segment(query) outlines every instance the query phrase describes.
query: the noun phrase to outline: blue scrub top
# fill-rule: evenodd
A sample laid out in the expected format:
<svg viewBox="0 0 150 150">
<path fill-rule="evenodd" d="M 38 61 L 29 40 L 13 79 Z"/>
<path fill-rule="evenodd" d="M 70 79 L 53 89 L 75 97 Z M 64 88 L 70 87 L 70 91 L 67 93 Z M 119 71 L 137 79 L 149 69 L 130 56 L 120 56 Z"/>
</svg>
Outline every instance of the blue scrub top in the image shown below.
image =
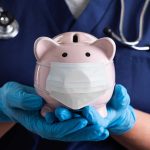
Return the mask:
<svg viewBox="0 0 150 150">
<path fill-rule="evenodd" d="M 81 31 L 89 33 L 99 38 L 104 36 L 103 29 L 107 26 L 111 27 L 114 31 L 118 32 L 119 19 L 120 15 L 120 0 L 91 0 L 85 10 L 77 20 L 73 17 L 64 0 L 29 0 L 31 1 L 23 0 L 6 0 L 1 2 L 1 5 L 12 13 L 18 21 L 20 25 L 20 31 L 18 36 L 12 39 L 6 40 L 0 40 L 0 86 L 9 81 L 14 81 L 33 86 L 34 70 L 36 62 L 33 52 L 33 45 L 35 40 L 40 36 L 44 36 L 53 37 L 63 32 L 72 31 Z M 150 52 L 146 51 L 136 51 L 117 42 L 117 50 L 115 58 L 116 76 L 116 82 L 124 85 L 127 89 L 131 97 L 131 102 L 132 106 L 142 111 L 150 113 Z M 68 143 L 56 141 L 50 141 L 42 139 L 38 136 L 31 133 L 19 125 L 17 125 L 1 139 L 0 149 L 4 149 L 41 150 L 56 149 L 73 150 L 101 150 L 99 149 L 108 150 L 114 150 L 119 149 L 123 150 L 124 148 L 112 139 L 110 138 L 104 141 L 96 142 L 82 142 Z M 126 0 L 125 11 L 124 32 L 128 40 L 133 40 L 137 38 L 139 23 L 139 16 L 144 3 L 144 0 Z M 144 19 L 144 35 L 140 44 L 140 46 L 150 44 L 150 8 L 149 6 Z"/>
</svg>

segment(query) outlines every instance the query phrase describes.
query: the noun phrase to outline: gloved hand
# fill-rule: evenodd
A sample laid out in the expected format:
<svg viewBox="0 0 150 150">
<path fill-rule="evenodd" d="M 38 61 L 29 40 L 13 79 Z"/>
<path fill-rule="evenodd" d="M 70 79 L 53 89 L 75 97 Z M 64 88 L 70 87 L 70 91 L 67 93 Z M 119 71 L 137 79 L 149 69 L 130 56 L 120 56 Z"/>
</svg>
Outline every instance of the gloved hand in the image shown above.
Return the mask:
<svg viewBox="0 0 150 150">
<path fill-rule="evenodd" d="M 63 113 L 63 111 L 58 111 L 56 108 L 55 112 L 51 112 L 46 115 L 46 119 L 41 116 L 40 111 L 40 110 L 42 106 L 42 99 L 38 96 L 36 94 L 33 88 L 13 82 L 10 82 L 5 84 L 1 89 L 0 87 L 0 109 L 3 114 L 4 115 L 11 120 L 19 123 L 32 132 L 33 132 L 39 135 L 44 138 L 52 140 L 71 141 L 96 140 L 103 139 L 106 137 L 103 133 L 104 129 L 99 127 L 99 125 L 94 125 L 91 129 L 90 137 L 88 132 L 87 134 L 86 132 L 88 121 L 82 117 L 75 118 L 64 121 L 59 122 L 56 116 L 55 115 L 56 112 L 59 112 L 59 114 Z M 6 121 L 3 116 L 0 121 Z M 82 133 L 84 133 L 84 137 L 83 137 Z"/>
<path fill-rule="evenodd" d="M 71 141 L 75 142 L 80 141 L 101 141 L 106 139 L 109 135 L 109 134 L 108 130 L 101 126 L 102 125 L 97 124 L 93 124 L 89 125 L 87 120 L 86 120 L 88 125 L 81 129 L 76 131 L 76 132 L 71 133 L 63 137 L 63 140 L 66 141 Z M 71 119 L 75 119 L 84 118 L 81 115 L 74 113 L 70 110 L 68 108 L 62 107 L 58 107 L 55 111 L 55 120 L 59 120 L 60 122 L 64 122 L 65 120 L 65 122 Z M 51 122 L 52 116 L 52 113 L 48 113 L 47 112 L 46 117 L 47 122 Z M 67 123 L 66 128 L 70 127 L 69 126 Z M 53 117 L 54 115 L 53 113 Z"/>
<path fill-rule="evenodd" d="M 116 85 L 114 91 L 113 95 L 107 106 L 107 108 L 108 114 L 106 118 L 102 118 L 95 109 L 91 107 L 87 107 L 83 109 L 83 115 L 89 122 L 93 123 L 97 123 L 108 129 L 110 132 L 110 134 L 119 135 L 123 134 L 133 128 L 134 125 L 136 121 L 136 116 L 134 110 L 132 106 L 130 106 L 130 98 L 127 92 L 126 88 L 121 85 Z M 90 113 L 87 113 L 88 112 Z"/>
<path fill-rule="evenodd" d="M 113 95 L 111 99 L 107 105 L 107 108 L 108 114 L 106 118 L 102 118 L 95 108 L 91 106 L 84 107 L 84 108 L 80 110 L 80 113 L 88 120 L 89 124 L 93 124 L 101 126 L 109 130 L 111 134 L 121 135 L 122 134 L 128 131 L 133 128 L 134 124 L 135 124 L 136 118 L 134 111 L 134 109 L 129 105 L 130 103 L 130 98 L 128 94 L 126 89 L 121 85 L 116 85 L 114 91 Z M 73 112 L 69 110 L 65 110 L 69 113 L 59 115 L 59 119 L 62 120 L 73 118 Z"/>
<path fill-rule="evenodd" d="M 9 109 L 15 109 L 32 110 L 36 110 L 41 108 L 42 106 L 43 101 L 42 100 L 39 96 L 37 96 L 33 88 L 13 82 L 9 82 L 4 85 L 4 86 L 0 88 L 0 122 L 9 122 L 13 120 L 12 115 L 8 113 L 9 111 Z"/>
</svg>

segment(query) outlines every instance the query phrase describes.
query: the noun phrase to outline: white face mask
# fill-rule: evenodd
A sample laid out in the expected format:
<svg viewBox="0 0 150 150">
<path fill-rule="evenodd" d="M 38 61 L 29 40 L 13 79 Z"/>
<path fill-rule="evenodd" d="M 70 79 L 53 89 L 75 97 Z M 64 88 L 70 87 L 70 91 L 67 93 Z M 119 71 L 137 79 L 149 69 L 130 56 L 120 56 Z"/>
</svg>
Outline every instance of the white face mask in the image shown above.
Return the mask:
<svg viewBox="0 0 150 150">
<path fill-rule="evenodd" d="M 107 64 L 101 63 L 96 64 L 94 63 L 62 63 L 52 62 L 50 67 L 50 71 L 46 82 L 46 91 L 49 92 L 50 96 L 66 106 L 73 109 L 79 109 L 92 103 L 100 98 L 100 97 L 110 86 L 107 79 L 106 65 L 108 65 L 108 62 Z"/>
</svg>

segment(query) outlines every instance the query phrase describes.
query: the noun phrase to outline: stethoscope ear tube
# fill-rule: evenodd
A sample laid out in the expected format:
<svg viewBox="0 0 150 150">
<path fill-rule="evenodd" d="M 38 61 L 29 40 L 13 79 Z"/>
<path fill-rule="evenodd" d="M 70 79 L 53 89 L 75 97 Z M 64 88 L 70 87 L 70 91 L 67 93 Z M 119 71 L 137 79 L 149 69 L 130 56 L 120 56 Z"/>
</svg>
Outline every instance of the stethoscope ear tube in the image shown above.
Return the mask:
<svg viewBox="0 0 150 150">
<path fill-rule="evenodd" d="M 136 50 L 150 50 L 150 46 L 141 46 L 143 47 L 136 46 L 139 42 L 140 41 L 136 41 L 132 44 L 134 45 L 129 45 L 128 42 L 123 41 L 123 39 L 122 39 L 116 34 L 108 27 L 106 27 L 105 29 L 104 27 L 103 33 L 107 36 L 113 38 L 124 45 L 125 45 L 132 48 Z"/>
<path fill-rule="evenodd" d="M 125 0 L 121 0 L 121 12 L 119 24 L 119 28 L 120 36 L 119 36 L 112 31 L 109 27 L 104 28 L 103 33 L 104 31 L 104 34 L 112 38 L 113 38 L 123 44 L 137 50 L 150 50 L 150 46 L 143 46 L 141 47 L 136 45 L 141 41 L 143 34 L 144 19 L 145 13 L 149 4 L 150 0 L 145 0 L 145 1 L 140 17 L 139 32 L 139 34 L 137 40 L 133 41 L 130 42 L 129 40 L 128 42 L 124 35 L 123 30 L 124 13 L 125 8 L 124 1 Z"/>
</svg>

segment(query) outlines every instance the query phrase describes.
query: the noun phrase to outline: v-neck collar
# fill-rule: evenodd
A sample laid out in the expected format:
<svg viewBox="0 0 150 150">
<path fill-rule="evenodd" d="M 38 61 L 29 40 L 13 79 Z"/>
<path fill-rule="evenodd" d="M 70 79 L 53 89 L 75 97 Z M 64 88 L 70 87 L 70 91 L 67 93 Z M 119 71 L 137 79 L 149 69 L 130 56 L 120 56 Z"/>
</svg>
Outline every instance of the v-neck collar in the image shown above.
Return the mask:
<svg viewBox="0 0 150 150">
<path fill-rule="evenodd" d="M 104 16 L 106 11 L 107 11 L 112 1 L 110 0 L 90 0 L 89 3 L 85 9 L 74 24 L 73 25 L 71 28 L 72 32 L 74 30 L 81 30 L 81 31 L 90 33 L 92 29 L 96 26 L 97 23 L 100 23 Z"/>
<path fill-rule="evenodd" d="M 57 27 L 60 32 L 60 33 L 65 32 L 67 32 L 71 26 L 75 23 L 76 20 L 75 19 L 71 13 L 67 5 L 64 0 L 47 0 L 48 7 L 49 7 L 51 15 L 50 13 L 50 15 L 53 19 L 55 22 Z"/>
<path fill-rule="evenodd" d="M 48 0 L 49 5 L 50 9 L 51 15 L 57 26 L 60 32 L 75 31 L 81 31 L 90 33 L 90 31 L 98 24 L 96 23 L 100 23 L 104 16 L 106 11 L 108 10 L 110 5 L 112 1 L 110 0 L 105 1 L 103 0 L 90 0 L 87 6 L 78 19 L 75 19 L 71 12 L 70 11 L 65 1 L 66 0 Z"/>
</svg>

